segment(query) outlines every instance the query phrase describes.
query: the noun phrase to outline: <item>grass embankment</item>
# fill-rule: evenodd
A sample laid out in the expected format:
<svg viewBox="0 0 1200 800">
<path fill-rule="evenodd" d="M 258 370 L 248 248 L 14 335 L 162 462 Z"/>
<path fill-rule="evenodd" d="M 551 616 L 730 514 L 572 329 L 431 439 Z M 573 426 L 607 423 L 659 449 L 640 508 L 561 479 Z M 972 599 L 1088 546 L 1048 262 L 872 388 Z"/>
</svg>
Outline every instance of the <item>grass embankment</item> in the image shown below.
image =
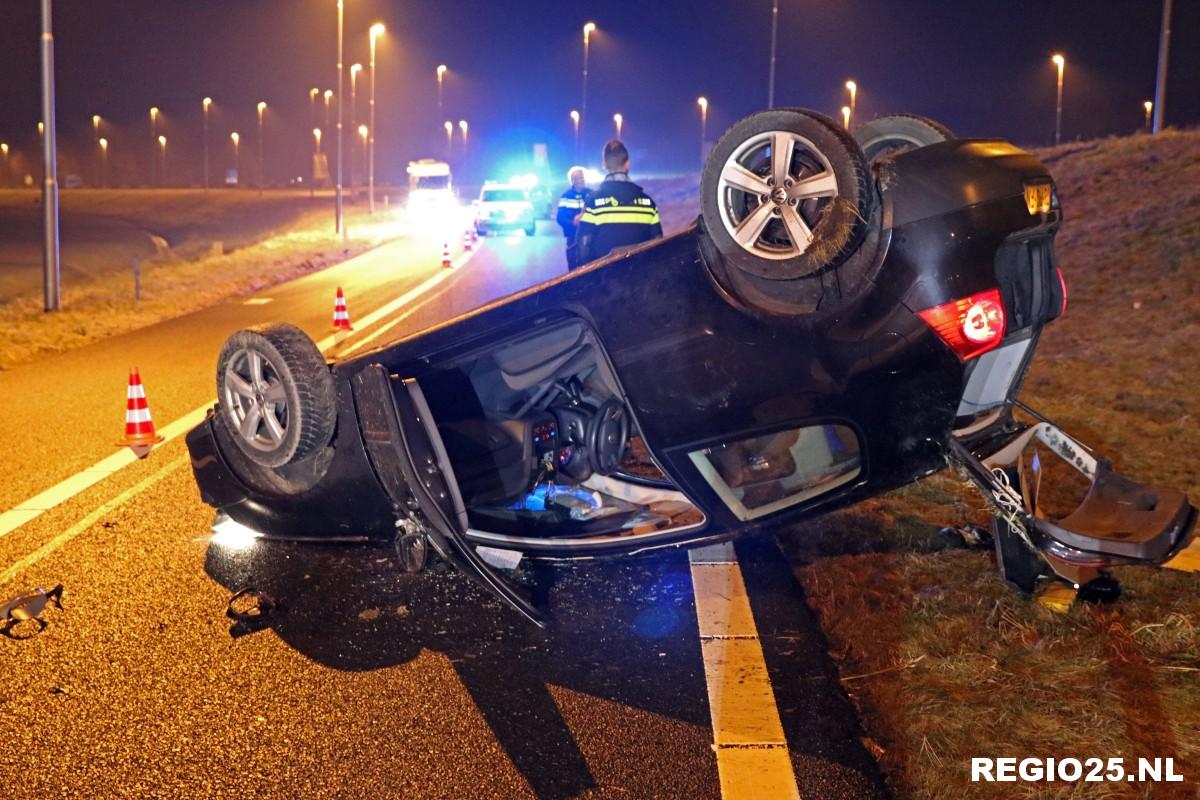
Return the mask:
<svg viewBox="0 0 1200 800">
<path fill-rule="evenodd" d="M 1125 591 L 1116 605 L 1102 609 L 1077 603 L 1062 616 L 1009 592 L 1000 582 L 990 551 L 953 549 L 936 533 L 940 526 L 988 520 L 978 495 L 945 473 L 780 536 L 829 640 L 883 770 L 897 796 L 931 798 L 992 797 L 1195 797 L 1200 771 L 1200 575 L 1138 567 L 1113 570 Z M 1041 154 L 1056 179 L 1066 215 L 1057 250 L 1069 287 L 1069 310 L 1044 335 L 1022 398 L 1106 455 L 1130 477 L 1179 489 L 1200 500 L 1200 405 L 1196 391 L 1200 349 L 1200 132 L 1171 132 L 1065 146 Z M 969 782 L 972 756 L 1109 757 L 1173 757 L 1188 783 L 1152 785 L 1099 783 L 975 784 Z"/>
<path fill-rule="evenodd" d="M 44 314 L 40 286 L 0 305 L 0 369 L 11 367 L 47 353 L 72 349 L 109 336 L 134 330 L 316 271 L 375 246 L 395 234 L 395 224 L 390 215 L 370 217 L 358 206 L 348 206 L 346 217 L 350 239 L 345 242 L 332 231 L 332 200 L 312 202 L 302 192 L 290 197 L 260 200 L 252 193 L 181 191 L 163 190 L 162 194 L 139 191 L 102 191 L 64 195 L 71 211 L 137 220 L 147 230 L 164 232 L 172 246 L 170 252 L 141 262 L 141 300 L 135 302 L 133 273 L 127 264 L 118 270 L 96 270 L 82 279 L 62 282 L 62 312 Z M 222 254 L 212 254 L 212 242 L 221 242 Z M 32 194 L 23 192 L 22 202 Z"/>
</svg>

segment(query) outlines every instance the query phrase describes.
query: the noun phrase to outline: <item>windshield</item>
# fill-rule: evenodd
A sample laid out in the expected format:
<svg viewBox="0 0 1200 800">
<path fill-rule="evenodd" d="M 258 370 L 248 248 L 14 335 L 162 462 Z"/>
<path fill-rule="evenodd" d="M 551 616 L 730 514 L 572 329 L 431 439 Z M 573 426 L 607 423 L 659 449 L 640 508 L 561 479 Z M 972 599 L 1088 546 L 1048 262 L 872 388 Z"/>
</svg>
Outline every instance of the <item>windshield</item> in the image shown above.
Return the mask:
<svg viewBox="0 0 1200 800">
<path fill-rule="evenodd" d="M 417 178 L 416 188 L 421 189 L 447 189 L 450 185 L 450 177 L 447 175 L 439 176 L 425 176 Z"/>
<path fill-rule="evenodd" d="M 505 189 L 485 189 L 482 195 L 482 202 L 505 202 L 522 201 L 527 200 L 527 196 L 523 189 L 507 188 Z"/>
</svg>

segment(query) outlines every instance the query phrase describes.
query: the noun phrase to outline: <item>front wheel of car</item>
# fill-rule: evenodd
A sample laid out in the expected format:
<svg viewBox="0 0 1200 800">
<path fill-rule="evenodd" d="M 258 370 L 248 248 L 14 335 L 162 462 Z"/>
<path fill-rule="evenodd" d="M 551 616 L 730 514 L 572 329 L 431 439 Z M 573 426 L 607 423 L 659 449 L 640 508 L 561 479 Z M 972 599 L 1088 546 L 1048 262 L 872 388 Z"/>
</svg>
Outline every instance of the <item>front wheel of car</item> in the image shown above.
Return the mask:
<svg viewBox="0 0 1200 800">
<path fill-rule="evenodd" d="M 776 109 L 757 113 L 736 123 L 717 143 L 707 161 L 701 181 L 702 223 L 715 252 L 709 262 L 718 281 L 742 302 L 768 312 L 793 315 L 814 311 L 826 301 L 828 275 L 852 258 L 877 224 L 875 189 L 867 163 L 854 139 L 832 120 L 817 112 L 801 109 Z"/>
<path fill-rule="evenodd" d="M 325 446 L 331 439 L 336 421 L 336 403 L 333 379 L 321 353 L 311 339 L 300 329 L 288 324 L 272 324 L 239 331 L 227 338 L 218 358 L 216 379 L 220 407 L 218 417 L 244 455 L 261 467 L 278 468 L 305 458 Z"/>
</svg>

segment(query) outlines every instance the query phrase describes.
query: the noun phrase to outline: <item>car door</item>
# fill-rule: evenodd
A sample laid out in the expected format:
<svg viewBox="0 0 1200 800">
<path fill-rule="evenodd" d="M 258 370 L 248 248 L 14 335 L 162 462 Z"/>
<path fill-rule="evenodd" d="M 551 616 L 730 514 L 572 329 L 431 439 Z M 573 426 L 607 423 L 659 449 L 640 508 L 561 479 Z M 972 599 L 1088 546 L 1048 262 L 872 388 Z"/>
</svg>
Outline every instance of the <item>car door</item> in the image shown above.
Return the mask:
<svg viewBox="0 0 1200 800">
<path fill-rule="evenodd" d="M 401 513 L 421 512 L 428 541 L 442 557 L 539 626 L 545 626 L 544 616 L 482 560 L 472 545 L 466 541 L 467 515 L 453 470 L 436 428 L 428 405 L 417 381 L 390 374 L 381 364 L 371 364 L 353 378 L 356 406 L 367 452 L 388 495 Z"/>
</svg>

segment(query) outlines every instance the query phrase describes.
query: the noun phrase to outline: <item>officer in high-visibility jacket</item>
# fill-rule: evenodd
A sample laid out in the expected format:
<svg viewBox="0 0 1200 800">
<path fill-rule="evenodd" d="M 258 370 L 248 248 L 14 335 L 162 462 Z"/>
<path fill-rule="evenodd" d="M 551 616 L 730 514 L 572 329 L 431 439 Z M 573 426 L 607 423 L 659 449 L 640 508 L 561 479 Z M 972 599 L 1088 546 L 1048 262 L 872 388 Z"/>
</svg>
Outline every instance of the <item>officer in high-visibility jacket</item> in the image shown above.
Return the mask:
<svg viewBox="0 0 1200 800">
<path fill-rule="evenodd" d="M 629 154 L 623 143 L 618 140 L 610 140 L 604 147 L 604 163 L 608 173 L 604 181 L 586 201 L 577 229 L 577 261 L 579 266 L 607 255 L 615 249 L 662 237 L 661 222 L 656 204 L 640 187 L 629 179 Z"/>
<path fill-rule="evenodd" d="M 575 167 L 568 173 L 571 186 L 560 197 L 557 210 L 556 221 L 562 229 L 565 239 L 568 268 L 573 269 L 578 266 L 576 240 L 577 220 L 583 212 L 585 203 L 593 191 L 586 186 L 585 174 L 583 168 Z"/>
</svg>

